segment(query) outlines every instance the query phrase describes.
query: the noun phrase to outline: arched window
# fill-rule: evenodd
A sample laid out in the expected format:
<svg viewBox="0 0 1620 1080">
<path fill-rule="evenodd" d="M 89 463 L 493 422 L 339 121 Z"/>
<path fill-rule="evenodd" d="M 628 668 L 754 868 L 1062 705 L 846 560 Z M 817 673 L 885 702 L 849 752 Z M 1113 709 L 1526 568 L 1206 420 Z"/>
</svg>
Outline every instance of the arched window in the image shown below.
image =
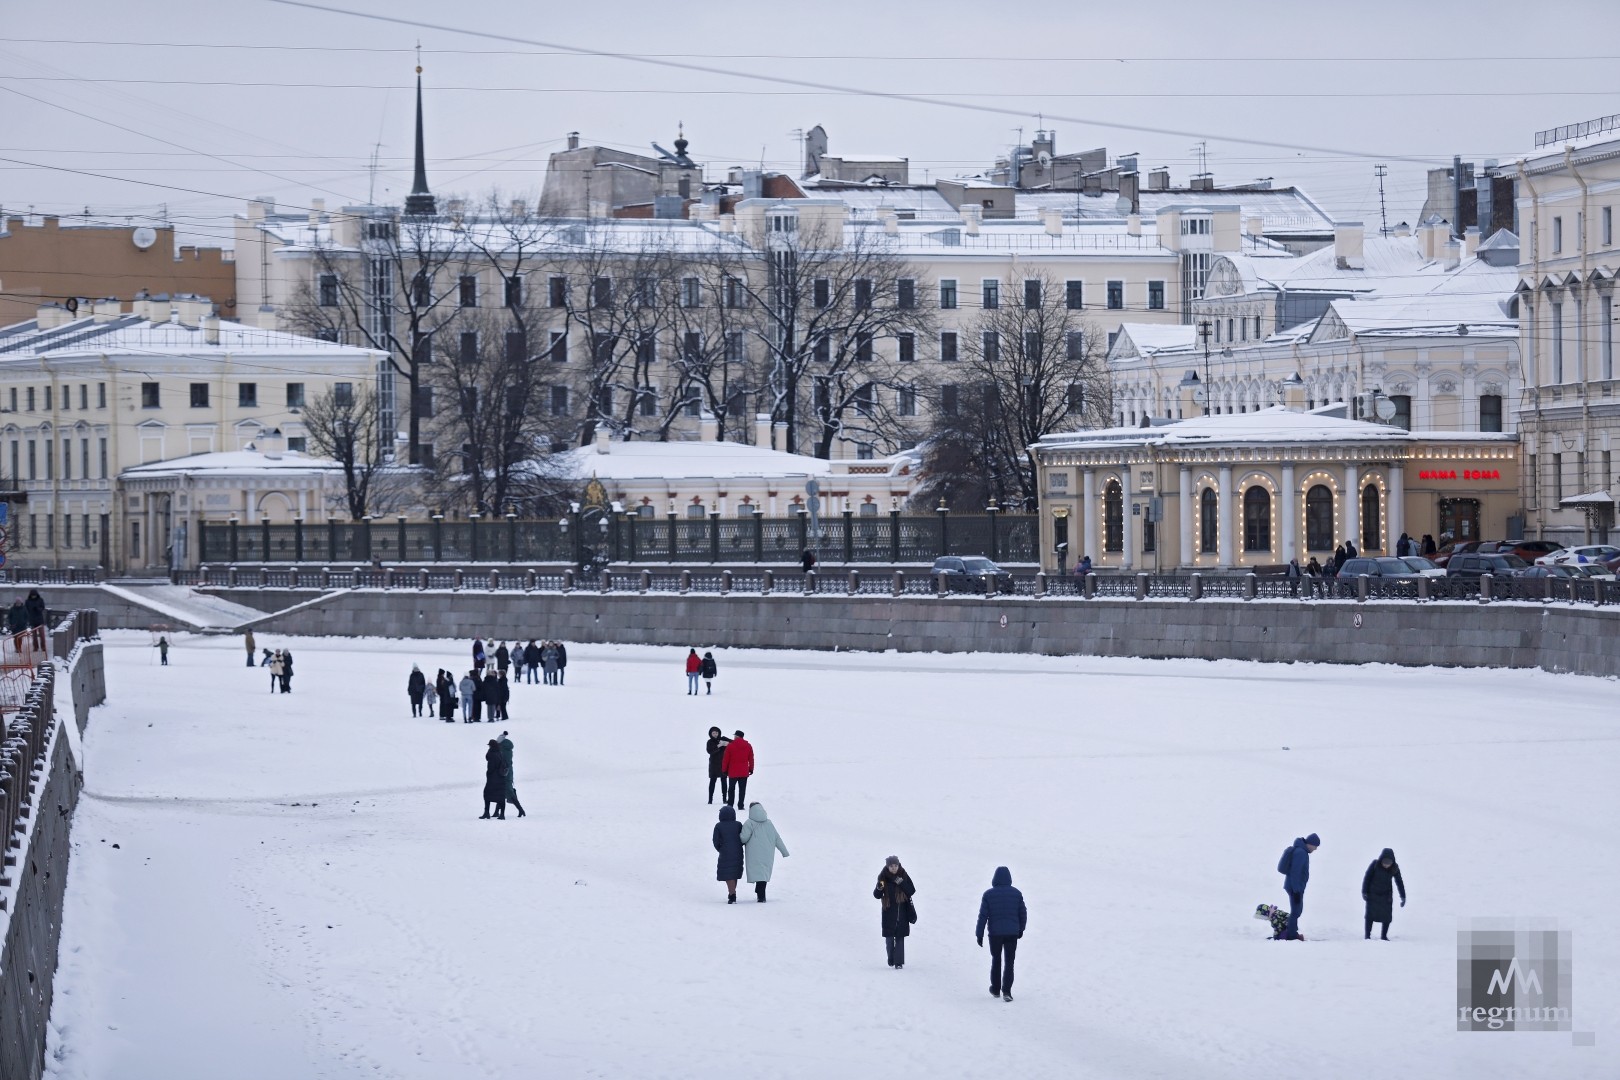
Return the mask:
<svg viewBox="0 0 1620 1080">
<path fill-rule="evenodd" d="M 1382 550 L 1379 489 L 1373 484 L 1368 484 L 1364 489 L 1362 495 L 1362 552 Z"/>
<path fill-rule="evenodd" d="M 1306 546 L 1308 551 L 1331 552 L 1334 547 L 1334 519 L 1333 494 L 1327 486 L 1318 484 L 1311 487 L 1307 493 L 1305 502 L 1306 516 Z"/>
<path fill-rule="evenodd" d="M 1249 488 L 1245 493 L 1243 503 L 1244 531 L 1244 551 L 1249 552 L 1267 552 L 1271 550 L 1271 505 L 1270 492 L 1265 488 L 1257 485 Z"/>
<path fill-rule="evenodd" d="M 1216 492 L 1211 488 L 1205 488 L 1200 495 L 1200 553 L 1213 554 L 1218 552 L 1218 513 Z"/>
<path fill-rule="evenodd" d="M 1123 552 L 1123 492 L 1119 481 L 1110 479 L 1106 484 L 1104 491 L 1104 551 L 1109 552 Z"/>
</svg>

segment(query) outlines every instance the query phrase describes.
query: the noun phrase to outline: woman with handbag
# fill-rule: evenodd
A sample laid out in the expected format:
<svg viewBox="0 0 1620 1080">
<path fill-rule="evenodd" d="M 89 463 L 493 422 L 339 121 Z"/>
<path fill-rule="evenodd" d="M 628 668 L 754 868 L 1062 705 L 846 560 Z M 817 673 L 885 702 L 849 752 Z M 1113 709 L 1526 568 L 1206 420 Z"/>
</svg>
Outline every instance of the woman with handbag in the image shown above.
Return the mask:
<svg viewBox="0 0 1620 1080">
<path fill-rule="evenodd" d="M 885 942 L 888 965 L 897 970 L 903 967 L 905 959 L 905 941 L 917 917 L 912 899 L 915 891 L 913 882 L 896 855 L 891 855 L 886 859 L 884 867 L 880 872 L 873 895 L 881 901 L 881 929 Z"/>
</svg>

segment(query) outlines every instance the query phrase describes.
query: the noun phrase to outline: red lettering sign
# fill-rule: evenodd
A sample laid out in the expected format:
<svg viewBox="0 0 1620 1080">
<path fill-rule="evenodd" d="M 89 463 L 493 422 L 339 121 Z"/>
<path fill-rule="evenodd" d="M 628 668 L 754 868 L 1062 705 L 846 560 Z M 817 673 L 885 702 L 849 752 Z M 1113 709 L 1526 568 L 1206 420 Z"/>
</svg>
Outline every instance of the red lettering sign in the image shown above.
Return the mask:
<svg viewBox="0 0 1620 1080">
<path fill-rule="evenodd" d="M 1419 470 L 1419 480 L 1454 480 L 1458 479 L 1475 480 L 1500 480 L 1499 470 L 1493 469 L 1469 469 L 1460 471 L 1456 470 Z"/>
</svg>

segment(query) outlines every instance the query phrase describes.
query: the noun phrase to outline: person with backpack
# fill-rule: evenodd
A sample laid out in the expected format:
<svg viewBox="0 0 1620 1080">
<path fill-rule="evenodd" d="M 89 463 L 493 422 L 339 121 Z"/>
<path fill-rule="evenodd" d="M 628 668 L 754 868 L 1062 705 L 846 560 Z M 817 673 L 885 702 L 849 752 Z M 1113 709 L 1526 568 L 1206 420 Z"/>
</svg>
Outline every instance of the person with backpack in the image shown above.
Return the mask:
<svg viewBox="0 0 1620 1080">
<path fill-rule="evenodd" d="M 1388 940 L 1388 931 L 1392 918 L 1394 890 L 1398 889 L 1402 908 L 1406 902 L 1406 893 L 1400 869 L 1392 849 L 1386 847 L 1377 859 L 1369 865 L 1362 883 L 1362 896 L 1366 905 L 1364 938 L 1370 940 L 1373 923 L 1381 923 L 1380 940 Z"/>
<path fill-rule="evenodd" d="M 731 794 L 734 798 L 727 800 L 739 809 L 743 809 L 748 779 L 753 773 L 755 764 L 752 746 L 745 738 L 742 730 L 736 730 L 730 744 L 725 747 L 722 758 L 722 770 L 730 782 Z"/>
<path fill-rule="evenodd" d="M 773 872 L 775 854 L 779 851 L 786 858 L 789 853 L 773 823 L 769 819 L 763 806 L 757 802 L 750 804 L 747 819 L 742 825 L 739 837 L 744 846 L 747 866 L 747 880 L 755 886 L 756 902 L 766 903 L 766 889 Z"/>
<path fill-rule="evenodd" d="M 917 916 L 912 899 L 915 892 L 914 883 L 896 855 L 889 855 L 879 874 L 873 896 L 881 902 L 880 925 L 885 944 L 888 965 L 898 970 L 903 967 L 905 959 L 905 941 Z"/>
<path fill-rule="evenodd" d="M 702 662 L 695 649 L 691 648 L 685 662 L 685 668 L 688 689 L 686 695 L 691 696 L 698 693 L 699 680 L 702 666 Z"/>
<path fill-rule="evenodd" d="M 427 686 L 425 676 L 418 666 L 413 664 L 411 672 L 408 678 L 407 691 L 411 704 L 413 717 L 421 717 L 423 713 L 423 700 L 426 694 Z"/>
<path fill-rule="evenodd" d="M 730 801 L 730 782 L 724 773 L 722 764 L 725 750 L 730 741 L 723 736 L 720 727 L 710 727 L 705 749 L 708 759 L 709 782 L 708 787 L 708 803 L 712 805 L 717 780 L 721 781 L 722 803 L 728 805 Z"/>
<path fill-rule="evenodd" d="M 1027 909 L 1021 891 L 1013 887 L 1009 868 L 1001 866 L 994 871 L 991 888 L 982 895 L 976 930 L 978 946 L 983 947 L 985 934 L 988 929 L 991 945 L 991 980 L 989 989 L 992 996 L 1000 996 L 1006 1002 L 1012 1002 L 1011 988 L 1014 978 L 1014 967 L 1017 945 L 1027 925 Z"/>
<path fill-rule="evenodd" d="M 706 694 L 712 694 L 712 683 L 717 673 L 717 665 L 712 653 L 705 651 L 700 663 L 700 673 L 706 685 Z"/>
<path fill-rule="evenodd" d="M 1279 861 L 1277 870 L 1285 876 L 1284 887 L 1289 899 L 1289 917 L 1281 936 L 1282 940 L 1305 940 L 1304 935 L 1299 932 L 1299 918 L 1303 910 L 1303 895 L 1309 879 L 1309 855 L 1318 848 L 1320 842 L 1317 833 L 1312 833 L 1305 837 L 1296 838 L 1291 847 L 1285 850 Z"/>
</svg>

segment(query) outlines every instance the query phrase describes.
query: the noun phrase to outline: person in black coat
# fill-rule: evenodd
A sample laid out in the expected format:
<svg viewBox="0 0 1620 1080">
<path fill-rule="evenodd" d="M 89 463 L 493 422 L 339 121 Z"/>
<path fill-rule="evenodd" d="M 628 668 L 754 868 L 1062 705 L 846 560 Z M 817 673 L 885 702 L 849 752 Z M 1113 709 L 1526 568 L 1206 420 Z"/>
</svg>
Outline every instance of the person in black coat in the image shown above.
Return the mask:
<svg viewBox="0 0 1620 1080">
<path fill-rule="evenodd" d="M 423 700 L 426 694 L 427 686 L 425 676 L 418 666 L 414 665 L 408 679 L 407 691 L 411 704 L 413 717 L 419 717 L 423 715 Z"/>
<path fill-rule="evenodd" d="M 741 836 L 742 825 L 736 819 L 736 813 L 729 804 L 719 810 L 719 819 L 714 828 L 712 838 L 714 847 L 718 853 L 717 866 L 717 880 L 725 882 L 728 890 L 727 904 L 736 904 L 736 885 L 743 875 L 744 852 Z"/>
<path fill-rule="evenodd" d="M 37 589 L 31 589 L 27 595 L 24 605 L 28 618 L 28 624 L 32 631 L 35 648 L 45 649 L 45 625 L 47 618 L 46 603 Z"/>
<path fill-rule="evenodd" d="M 567 652 L 565 644 L 559 641 L 555 643 L 557 658 L 557 666 L 556 675 L 557 685 L 564 685 L 567 662 Z"/>
<path fill-rule="evenodd" d="M 290 650 L 282 650 L 282 667 L 280 675 L 281 693 L 290 694 L 290 684 L 293 673 L 293 659 Z"/>
<path fill-rule="evenodd" d="M 717 664 L 711 652 L 705 652 L 700 663 L 700 673 L 705 682 L 707 694 L 712 694 L 712 683 L 717 674 Z"/>
<path fill-rule="evenodd" d="M 536 675 L 541 659 L 541 649 L 535 640 L 531 640 L 523 650 L 526 679 L 531 684 L 536 683 Z"/>
<path fill-rule="evenodd" d="M 729 804 L 731 800 L 730 787 L 730 780 L 725 774 L 722 766 L 724 751 L 730 740 L 723 736 L 720 727 L 710 727 L 705 747 L 708 758 L 708 801 L 712 806 L 716 780 L 721 782 L 722 801 Z"/>
<path fill-rule="evenodd" d="M 896 969 L 902 968 L 905 960 L 905 941 L 908 936 L 911 923 L 915 917 L 911 900 L 915 892 L 914 883 L 894 854 L 886 859 L 885 865 L 878 877 L 873 897 L 881 901 L 881 929 L 885 942 L 888 965 Z"/>
<path fill-rule="evenodd" d="M 446 671 L 440 668 L 435 686 L 438 702 L 438 713 L 441 720 L 448 723 L 454 721 L 456 711 L 457 697 L 455 679 Z"/>
<path fill-rule="evenodd" d="M 486 755 L 486 779 L 483 792 L 484 810 L 481 819 L 491 819 L 491 803 L 495 806 L 494 818 L 504 820 L 506 799 L 510 777 L 505 755 L 498 740 L 490 738 Z"/>
<path fill-rule="evenodd" d="M 480 681 L 480 694 L 483 704 L 485 718 L 490 722 L 497 722 L 500 716 L 499 707 L 499 693 L 498 680 L 493 665 L 487 667 Z"/>
<path fill-rule="evenodd" d="M 1394 890 L 1398 889 L 1402 908 L 1406 902 L 1406 894 L 1401 872 L 1392 849 L 1386 847 L 1377 859 L 1370 864 L 1364 876 L 1362 887 L 1362 895 L 1366 904 L 1364 937 L 1370 940 L 1373 923 L 1382 923 L 1380 940 L 1388 940 L 1388 931 L 1392 918 Z"/>
</svg>

